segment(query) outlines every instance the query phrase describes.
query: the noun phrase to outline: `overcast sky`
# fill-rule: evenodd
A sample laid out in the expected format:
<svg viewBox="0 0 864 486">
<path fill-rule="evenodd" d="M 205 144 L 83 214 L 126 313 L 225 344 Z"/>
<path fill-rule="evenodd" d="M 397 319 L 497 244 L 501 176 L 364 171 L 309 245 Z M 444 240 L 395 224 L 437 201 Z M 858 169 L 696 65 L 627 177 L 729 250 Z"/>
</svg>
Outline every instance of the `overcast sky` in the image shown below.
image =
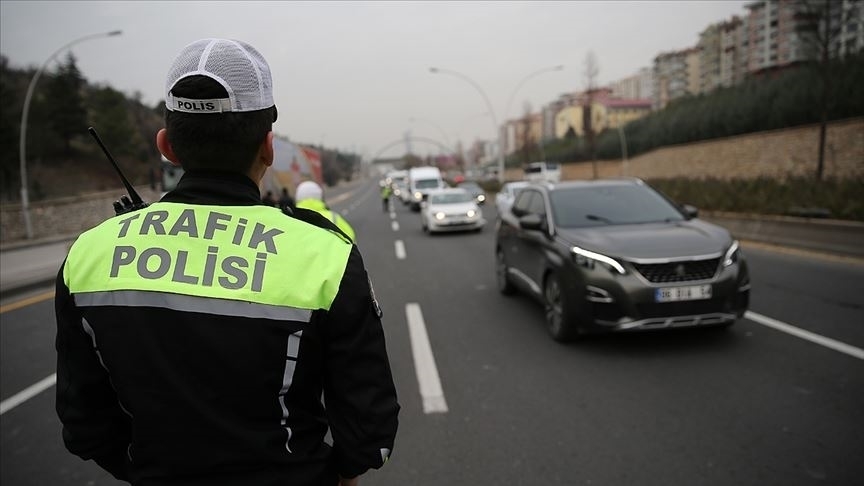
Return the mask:
<svg viewBox="0 0 864 486">
<path fill-rule="evenodd" d="M 82 74 L 92 83 L 104 83 L 130 95 L 138 91 L 149 106 L 164 98 L 164 79 L 171 62 L 183 46 L 202 37 L 236 38 L 252 44 L 269 60 L 274 80 L 274 95 L 280 116 L 273 130 L 295 142 L 321 144 L 366 155 L 399 156 L 405 151 L 401 144 L 379 153 L 410 130 L 414 136 L 432 139 L 448 146 L 494 136 L 493 123 L 482 95 L 468 82 L 453 75 L 429 73 L 430 66 L 453 70 L 473 80 L 488 97 L 498 122 L 521 115 L 527 102 L 536 111 L 563 93 L 585 89 L 584 62 L 587 51 L 593 51 L 599 63 L 598 84 L 615 81 L 650 65 L 657 53 L 694 46 L 700 31 L 712 23 L 746 13 L 745 1 L 685 1 L 425 2 L 301 2 L 59 1 L 0 1 L 0 50 L 14 67 L 38 66 L 64 44 L 90 34 L 122 29 L 123 35 L 85 41 L 72 47 Z M 435 144 L 417 141 L 413 145 L 415 153 L 438 153 Z M 565 69 L 525 78 L 541 69 L 562 64 Z"/>
</svg>

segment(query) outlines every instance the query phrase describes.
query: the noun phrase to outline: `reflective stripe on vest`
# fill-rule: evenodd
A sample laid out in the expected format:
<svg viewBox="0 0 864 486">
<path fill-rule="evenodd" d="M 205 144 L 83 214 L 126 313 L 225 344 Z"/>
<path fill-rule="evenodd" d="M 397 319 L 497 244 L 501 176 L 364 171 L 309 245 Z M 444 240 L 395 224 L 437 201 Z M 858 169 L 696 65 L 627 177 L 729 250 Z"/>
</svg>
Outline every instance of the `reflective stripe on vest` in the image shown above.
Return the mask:
<svg viewBox="0 0 864 486">
<path fill-rule="evenodd" d="M 352 246 L 332 232 L 286 216 L 277 208 L 262 206 L 211 206 L 159 202 L 139 211 L 116 216 L 81 235 L 70 250 L 64 269 L 64 281 L 80 305 L 122 305 L 163 306 L 196 312 L 208 307 L 210 313 L 308 321 L 306 310 L 329 309 L 338 291 Z M 173 297 L 148 296 L 146 292 L 171 293 Z"/>
</svg>

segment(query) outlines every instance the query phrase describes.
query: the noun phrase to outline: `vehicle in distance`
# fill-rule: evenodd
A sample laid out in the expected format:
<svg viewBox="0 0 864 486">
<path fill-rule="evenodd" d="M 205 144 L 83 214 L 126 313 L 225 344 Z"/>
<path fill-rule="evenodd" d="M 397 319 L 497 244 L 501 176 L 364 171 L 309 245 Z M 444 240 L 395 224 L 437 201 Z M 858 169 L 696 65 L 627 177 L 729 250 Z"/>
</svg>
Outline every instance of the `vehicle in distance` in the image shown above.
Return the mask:
<svg viewBox="0 0 864 486">
<path fill-rule="evenodd" d="M 421 224 L 424 232 L 433 233 L 440 232 L 481 230 L 486 223 L 481 210 L 473 196 L 463 189 L 459 188 L 447 188 L 430 191 L 427 200 L 423 203 L 421 211 Z"/>
<path fill-rule="evenodd" d="M 560 165 L 554 162 L 541 161 L 539 162 L 533 162 L 523 166 L 524 180 L 532 182 L 559 182 L 561 179 L 561 172 Z"/>
<path fill-rule="evenodd" d="M 499 291 L 506 295 L 520 289 L 544 305 L 547 329 L 555 340 L 568 341 L 590 332 L 644 330 L 700 326 L 729 326 L 742 316 L 748 307 L 750 283 L 746 261 L 737 243 L 724 228 L 697 219 L 697 210 L 689 206 L 679 207 L 639 179 L 619 179 L 530 185 L 519 192 L 510 212 L 501 215 L 496 236 L 496 272 Z"/>
<path fill-rule="evenodd" d="M 495 204 L 499 218 L 504 213 L 509 211 L 512 204 L 518 191 L 530 184 L 526 181 L 516 181 L 514 182 L 508 182 L 503 184 L 495 198 Z"/>
<path fill-rule="evenodd" d="M 473 181 L 465 181 L 457 184 L 457 187 L 461 188 L 465 190 L 474 197 L 478 205 L 483 205 L 486 200 L 486 194 L 483 188 L 479 186 L 480 185 Z"/>
<path fill-rule="evenodd" d="M 428 167 L 417 167 L 409 169 L 408 174 L 408 186 L 411 196 L 410 206 L 412 211 L 420 211 L 420 206 L 427 196 L 430 191 L 447 187 L 442 177 L 440 170 L 436 167 Z"/>
</svg>

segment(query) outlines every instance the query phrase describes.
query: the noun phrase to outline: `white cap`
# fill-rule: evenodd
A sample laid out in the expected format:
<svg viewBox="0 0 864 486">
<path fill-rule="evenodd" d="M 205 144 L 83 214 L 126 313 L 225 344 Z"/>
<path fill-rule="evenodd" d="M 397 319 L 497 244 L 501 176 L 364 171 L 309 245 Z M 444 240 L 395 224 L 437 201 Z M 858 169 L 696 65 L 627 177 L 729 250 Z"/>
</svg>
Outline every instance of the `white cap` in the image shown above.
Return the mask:
<svg viewBox="0 0 864 486">
<path fill-rule="evenodd" d="M 191 113 L 245 112 L 262 110 L 274 106 L 270 68 L 263 56 L 251 46 L 241 41 L 222 39 L 201 39 L 186 46 L 174 61 L 168 73 L 166 84 L 165 101 L 167 110 Z M 201 75 L 213 79 L 225 88 L 230 97 L 221 99 L 191 99 L 172 96 L 171 91 L 179 80 L 195 75 Z"/>
<path fill-rule="evenodd" d="M 322 200 L 323 196 L 323 191 L 320 185 L 312 181 L 304 181 L 297 186 L 295 194 L 296 203 L 306 199 L 313 199 Z"/>
</svg>

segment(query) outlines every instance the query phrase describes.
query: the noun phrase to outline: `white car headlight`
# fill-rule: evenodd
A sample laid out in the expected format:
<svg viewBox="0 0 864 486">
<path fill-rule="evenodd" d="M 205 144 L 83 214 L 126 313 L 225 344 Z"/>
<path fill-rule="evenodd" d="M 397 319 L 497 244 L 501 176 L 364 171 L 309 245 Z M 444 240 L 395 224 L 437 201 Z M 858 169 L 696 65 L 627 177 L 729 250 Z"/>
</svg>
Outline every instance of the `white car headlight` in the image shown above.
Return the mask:
<svg viewBox="0 0 864 486">
<path fill-rule="evenodd" d="M 414 199 L 419 200 L 423 199 L 422 198 L 422 193 L 418 191 L 416 192 L 414 192 L 413 195 Z"/>
<path fill-rule="evenodd" d="M 446 216 L 445 213 L 441 212 L 436 212 L 434 215 L 435 219 L 439 220 L 443 220 Z"/>
<path fill-rule="evenodd" d="M 467 212 L 467 216 L 470 218 L 471 218 L 475 217 L 476 213 L 474 210 L 470 210 Z"/>
<path fill-rule="evenodd" d="M 574 261 L 579 265 L 588 268 L 593 268 L 595 262 L 601 263 L 611 270 L 623 275 L 627 272 L 621 264 L 611 257 L 587 250 L 575 246 L 570 249 L 574 256 Z"/>
<path fill-rule="evenodd" d="M 726 267 L 738 262 L 738 256 L 739 244 L 737 240 L 734 240 L 732 244 L 725 254 L 723 266 Z"/>
<path fill-rule="evenodd" d="M 486 196 L 481 194 L 477 196 L 477 200 L 480 202 L 484 202 L 486 200 Z"/>
</svg>

